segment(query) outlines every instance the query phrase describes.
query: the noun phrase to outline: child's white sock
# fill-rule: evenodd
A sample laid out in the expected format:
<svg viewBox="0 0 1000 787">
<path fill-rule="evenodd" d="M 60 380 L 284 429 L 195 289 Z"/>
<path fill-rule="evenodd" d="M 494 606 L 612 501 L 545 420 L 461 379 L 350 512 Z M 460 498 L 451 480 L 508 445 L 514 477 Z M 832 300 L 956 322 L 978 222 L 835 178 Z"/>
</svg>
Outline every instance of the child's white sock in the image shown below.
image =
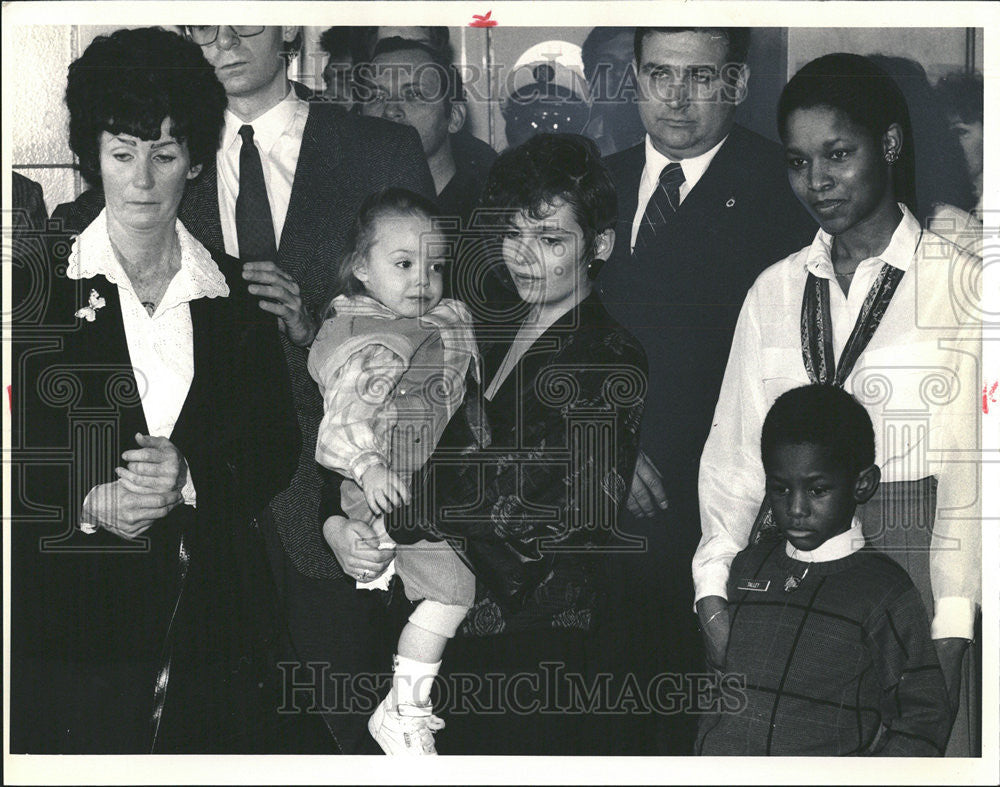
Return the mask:
<svg viewBox="0 0 1000 787">
<path fill-rule="evenodd" d="M 397 706 L 401 704 L 414 705 L 425 705 L 429 703 L 431 689 L 434 678 L 438 673 L 442 662 L 430 663 L 417 661 L 403 656 L 395 655 L 392 685 L 392 704 Z"/>
</svg>

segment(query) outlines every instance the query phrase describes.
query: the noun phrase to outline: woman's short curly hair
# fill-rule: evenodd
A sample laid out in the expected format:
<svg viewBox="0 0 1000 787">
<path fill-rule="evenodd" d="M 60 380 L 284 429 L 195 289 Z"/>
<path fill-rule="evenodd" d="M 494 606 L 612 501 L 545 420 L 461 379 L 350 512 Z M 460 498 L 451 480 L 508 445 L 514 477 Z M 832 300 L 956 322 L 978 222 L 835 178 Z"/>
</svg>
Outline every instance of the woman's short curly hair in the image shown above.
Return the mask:
<svg viewBox="0 0 1000 787">
<path fill-rule="evenodd" d="M 171 134 L 180 142 L 186 142 L 192 166 L 207 164 L 215 155 L 224 123 L 224 113 L 227 102 L 225 91 L 198 45 L 170 31 L 156 27 L 118 30 L 107 36 L 98 36 L 69 68 L 66 101 L 70 113 L 69 144 L 78 158 L 83 176 L 93 187 L 101 186 L 99 143 L 101 132 L 130 134 L 145 140 L 159 139 L 162 121 L 171 118 Z"/>
<path fill-rule="evenodd" d="M 522 212 L 534 219 L 542 219 L 550 214 L 552 204 L 559 200 L 569 204 L 580 227 L 588 250 L 598 234 L 614 227 L 617 219 L 617 201 L 614 183 L 593 141 L 580 135 L 543 133 L 534 136 L 515 148 L 508 149 L 499 156 L 490 171 L 480 202 L 484 217 L 495 225 L 506 225 L 515 214 Z"/>
</svg>

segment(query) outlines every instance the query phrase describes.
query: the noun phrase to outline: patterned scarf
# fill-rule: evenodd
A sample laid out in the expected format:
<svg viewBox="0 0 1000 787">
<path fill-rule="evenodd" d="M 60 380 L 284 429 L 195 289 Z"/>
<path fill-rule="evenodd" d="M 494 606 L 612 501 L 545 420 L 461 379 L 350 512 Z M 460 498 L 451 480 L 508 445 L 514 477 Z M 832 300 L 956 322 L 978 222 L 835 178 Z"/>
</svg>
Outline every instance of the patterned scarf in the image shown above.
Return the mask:
<svg viewBox="0 0 1000 787">
<path fill-rule="evenodd" d="M 884 263 L 867 294 L 856 323 L 838 362 L 834 357 L 832 322 L 830 310 L 830 280 L 818 277 L 810 272 L 807 277 L 801 309 L 800 330 L 803 362 L 810 381 L 815 384 L 835 385 L 842 387 L 876 330 L 905 272 Z M 775 532 L 777 528 L 770 506 L 765 495 L 751 531 L 749 543 L 754 545 L 766 534 Z"/>
</svg>

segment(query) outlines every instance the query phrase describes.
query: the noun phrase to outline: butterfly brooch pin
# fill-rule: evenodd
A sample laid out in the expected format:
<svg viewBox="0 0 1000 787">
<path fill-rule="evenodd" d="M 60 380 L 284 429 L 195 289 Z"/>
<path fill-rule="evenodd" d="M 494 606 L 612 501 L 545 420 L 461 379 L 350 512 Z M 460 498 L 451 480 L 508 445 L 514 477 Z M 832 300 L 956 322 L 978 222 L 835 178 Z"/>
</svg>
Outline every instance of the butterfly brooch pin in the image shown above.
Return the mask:
<svg viewBox="0 0 1000 787">
<path fill-rule="evenodd" d="M 90 291 L 88 304 L 75 312 L 75 317 L 84 319 L 88 322 L 93 322 L 96 318 L 96 312 L 106 305 L 105 299 L 94 289 Z"/>
</svg>

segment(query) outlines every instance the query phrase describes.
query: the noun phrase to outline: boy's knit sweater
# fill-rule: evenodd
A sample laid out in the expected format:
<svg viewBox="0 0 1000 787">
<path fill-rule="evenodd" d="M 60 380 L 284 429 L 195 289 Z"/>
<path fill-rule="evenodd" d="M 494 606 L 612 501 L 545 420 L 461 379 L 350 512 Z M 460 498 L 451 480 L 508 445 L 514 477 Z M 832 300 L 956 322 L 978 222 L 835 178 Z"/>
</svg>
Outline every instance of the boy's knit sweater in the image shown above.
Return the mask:
<svg viewBox="0 0 1000 787">
<path fill-rule="evenodd" d="M 745 679 L 745 703 L 739 708 L 703 718 L 695 752 L 707 755 L 823 755 L 941 756 L 950 731 L 950 713 L 944 678 L 937 659 L 921 599 L 906 572 L 891 559 L 867 547 L 842 558 L 826 562 L 803 563 L 786 555 L 784 539 L 770 538 L 742 551 L 732 563 L 728 588 L 731 625 L 725 672 Z M 804 575 L 796 589 L 785 591 L 786 579 Z"/>
</svg>

